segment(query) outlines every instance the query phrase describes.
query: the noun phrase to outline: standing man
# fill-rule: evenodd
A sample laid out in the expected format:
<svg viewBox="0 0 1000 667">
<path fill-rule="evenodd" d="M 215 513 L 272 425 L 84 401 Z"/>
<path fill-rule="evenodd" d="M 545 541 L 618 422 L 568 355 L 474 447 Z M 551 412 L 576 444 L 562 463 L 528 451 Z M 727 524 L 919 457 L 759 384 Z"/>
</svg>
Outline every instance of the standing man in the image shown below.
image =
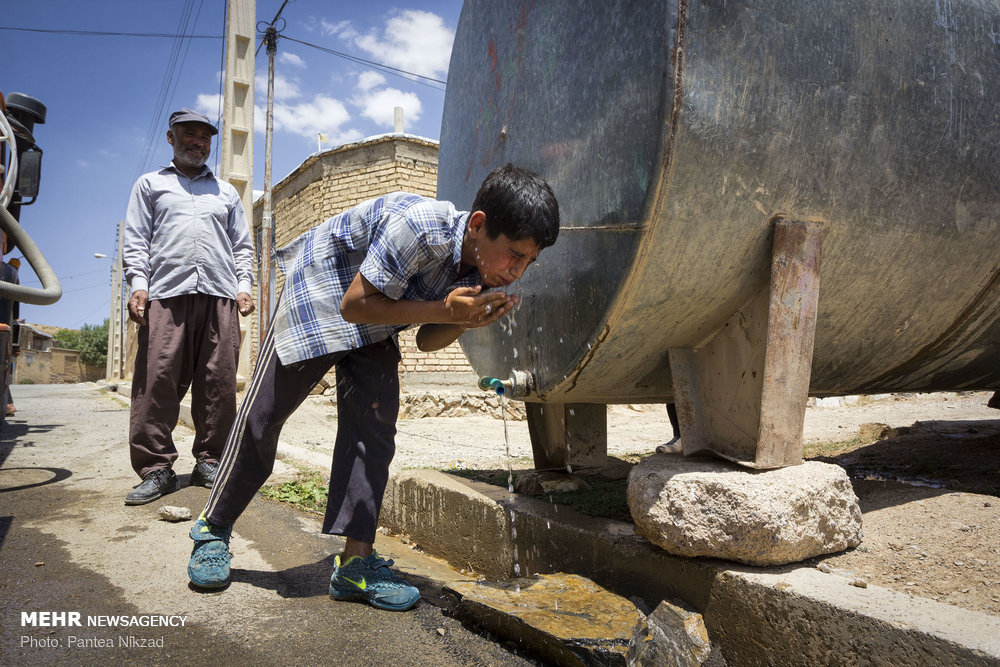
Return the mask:
<svg viewBox="0 0 1000 667">
<path fill-rule="evenodd" d="M 139 325 L 138 344 L 132 387 L 129 438 L 131 464 L 143 481 L 125 497 L 125 505 L 147 504 L 179 488 L 172 466 L 178 455 L 171 435 L 178 419 L 180 402 L 190 386 L 192 391 L 192 413 L 196 434 L 192 450 L 196 462 L 189 484 L 212 488 L 226 437 L 236 415 L 236 376 L 240 341 L 239 314 L 248 316 L 255 308 L 250 292 L 253 278 L 254 253 L 248 224 L 237 190 L 227 182 L 218 180 L 206 164 L 217 129 L 201 114 L 187 108 L 171 113 L 167 140 L 175 152 L 170 165 L 141 176 L 132 189 L 126 215 L 123 262 L 131 293 L 128 305 L 130 319 Z"/>
</svg>

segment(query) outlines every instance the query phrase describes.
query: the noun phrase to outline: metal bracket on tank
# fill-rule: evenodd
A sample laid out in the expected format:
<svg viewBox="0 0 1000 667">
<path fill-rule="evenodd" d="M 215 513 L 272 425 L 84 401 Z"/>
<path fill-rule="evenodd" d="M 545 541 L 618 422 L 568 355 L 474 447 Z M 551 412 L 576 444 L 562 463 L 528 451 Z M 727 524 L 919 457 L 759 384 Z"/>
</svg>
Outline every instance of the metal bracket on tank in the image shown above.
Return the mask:
<svg viewBox="0 0 1000 667">
<path fill-rule="evenodd" d="M 684 455 L 707 451 L 751 468 L 776 468 L 802 462 L 802 432 L 810 379 L 818 304 L 820 262 L 823 228 L 822 223 L 775 219 L 770 282 L 724 324 L 708 342 L 697 349 L 677 348 L 668 351 Z"/>
</svg>

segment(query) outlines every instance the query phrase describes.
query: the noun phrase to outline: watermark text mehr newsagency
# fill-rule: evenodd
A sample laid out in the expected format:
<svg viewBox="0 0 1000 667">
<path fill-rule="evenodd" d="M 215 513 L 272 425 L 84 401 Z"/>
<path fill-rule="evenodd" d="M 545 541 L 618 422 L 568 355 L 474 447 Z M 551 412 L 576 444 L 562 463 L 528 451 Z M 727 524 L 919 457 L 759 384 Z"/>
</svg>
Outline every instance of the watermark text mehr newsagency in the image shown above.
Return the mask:
<svg viewBox="0 0 1000 667">
<path fill-rule="evenodd" d="M 188 617 L 179 615 L 88 615 L 84 618 L 80 612 L 68 612 L 40 611 L 26 612 L 21 611 L 21 626 L 41 627 L 184 627 Z"/>
</svg>

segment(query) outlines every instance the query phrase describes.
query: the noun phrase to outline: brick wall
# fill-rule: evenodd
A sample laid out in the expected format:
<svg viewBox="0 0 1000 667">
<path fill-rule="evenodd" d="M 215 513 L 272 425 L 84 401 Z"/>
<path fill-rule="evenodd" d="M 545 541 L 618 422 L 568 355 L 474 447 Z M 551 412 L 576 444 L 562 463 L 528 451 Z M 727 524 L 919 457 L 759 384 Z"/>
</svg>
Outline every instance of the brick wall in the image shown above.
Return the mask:
<svg viewBox="0 0 1000 667">
<path fill-rule="evenodd" d="M 456 342 L 446 348 L 432 353 L 422 352 L 417 349 L 415 342 L 416 327 L 405 331 L 399 335 L 399 339 L 402 356 L 400 371 L 404 373 L 435 372 L 449 372 L 466 373 L 473 371 L 460 345 Z"/>
<path fill-rule="evenodd" d="M 344 146 L 311 156 L 272 189 L 272 200 L 275 248 L 283 247 L 303 233 L 332 216 L 368 199 L 395 191 L 407 191 L 431 197 L 436 196 L 438 146 L 436 142 L 397 134 L 383 136 Z M 422 353 L 415 348 L 415 328 L 400 335 L 403 358 L 401 371 L 407 373 L 432 372 L 472 372 L 458 342 L 435 353 Z M 263 202 L 262 198 L 254 204 L 253 219 L 255 238 L 259 238 Z M 257 318 L 253 318 L 250 331 L 251 359 L 256 360 L 258 337 Z M 277 273 L 274 294 L 279 295 L 283 283 L 283 277 Z"/>
<path fill-rule="evenodd" d="M 51 351 L 28 350 L 22 350 L 20 355 L 14 359 L 14 384 L 45 384 L 49 383 L 51 360 Z"/>
<path fill-rule="evenodd" d="M 106 374 L 106 368 L 93 366 L 83 363 L 77 350 L 58 348 L 52 348 L 51 353 L 50 374 L 48 384 L 90 382 L 105 378 Z"/>
<path fill-rule="evenodd" d="M 91 382 L 103 379 L 106 374 L 106 368 L 84 364 L 79 357 L 79 351 L 54 347 L 45 351 L 25 349 L 15 360 L 14 384 L 53 384 Z"/>
</svg>

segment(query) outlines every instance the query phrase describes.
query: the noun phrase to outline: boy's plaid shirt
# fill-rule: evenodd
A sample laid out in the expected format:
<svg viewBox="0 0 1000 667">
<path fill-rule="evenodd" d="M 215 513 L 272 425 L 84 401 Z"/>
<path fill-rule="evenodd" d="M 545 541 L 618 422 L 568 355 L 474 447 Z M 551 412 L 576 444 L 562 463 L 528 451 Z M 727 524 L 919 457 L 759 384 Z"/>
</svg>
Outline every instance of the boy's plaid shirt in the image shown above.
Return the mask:
<svg viewBox="0 0 1000 667">
<path fill-rule="evenodd" d="M 451 203 L 400 192 L 369 200 L 327 220 L 276 252 L 278 264 L 286 279 L 273 322 L 276 351 L 282 363 L 288 364 L 334 352 L 357 348 L 393 336 L 408 325 L 357 325 L 346 322 L 340 315 L 340 301 L 358 271 L 386 296 L 396 300 L 439 300 L 456 287 L 479 285 L 482 279 L 475 269 L 459 280 L 458 273 L 468 212 L 457 212 Z"/>
</svg>

